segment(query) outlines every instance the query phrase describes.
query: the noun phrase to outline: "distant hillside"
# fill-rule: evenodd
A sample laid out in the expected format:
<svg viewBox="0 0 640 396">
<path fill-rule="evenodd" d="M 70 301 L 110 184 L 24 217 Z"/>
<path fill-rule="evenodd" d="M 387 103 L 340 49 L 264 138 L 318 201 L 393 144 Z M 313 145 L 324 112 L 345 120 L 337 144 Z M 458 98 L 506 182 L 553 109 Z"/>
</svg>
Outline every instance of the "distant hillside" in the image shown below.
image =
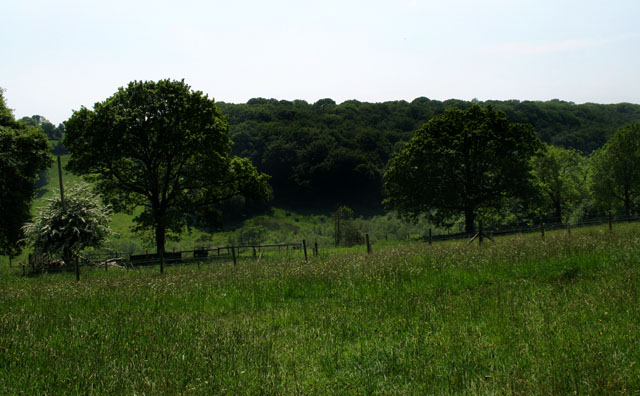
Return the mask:
<svg viewBox="0 0 640 396">
<path fill-rule="evenodd" d="M 504 111 L 512 122 L 530 123 L 535 127 L 540 138 L 545 142 L 579 150 L 586 154 L 603 145 L 619 127 L 632 121 L 640 121 L 640 105 L 626 103 L 605 105 L 597 104 L 577 104 L 556 100 L 541 102 L 511 100 L 503 101 L 473 102 L 456 100 L 439 101 L 421 97 L 410 102 L 402 101 L 368 103 L 351 100 L 338 104 L 330 99 L 322 99 L 312 104 L 302 100 L 291 101 L 259 98 L 251 99 L 245 104 L 217 103 L 228 117 L 231 137 L 235 143 L 232 153 L 250 158 L 260 170 L 271 175 L 277 204 L 335 207 L 339 203 L 363 208 L 378 209 L 383 193 L 381 176 L 389 158 L 429 119 L 451 107 L 467 108 L 474 103 L 489 104 L 499 110 Z"/>
<path fill-rule="evenodd" d="M 640 121 L 640 105 L 627 103 L 613 104 L 599 104 L 589 103 L 577 105 L 573 103 L 556 100 L 543 102 L 498 101 L 485 102 L 505 112 L 510 120 L 514 122 L 530 123 L 535 127 L 541 140 L 549 143 L 567 148 L 573 148 L 588 154 L 602 146 L 619 127 L 633 121 Z"/>
</svg>

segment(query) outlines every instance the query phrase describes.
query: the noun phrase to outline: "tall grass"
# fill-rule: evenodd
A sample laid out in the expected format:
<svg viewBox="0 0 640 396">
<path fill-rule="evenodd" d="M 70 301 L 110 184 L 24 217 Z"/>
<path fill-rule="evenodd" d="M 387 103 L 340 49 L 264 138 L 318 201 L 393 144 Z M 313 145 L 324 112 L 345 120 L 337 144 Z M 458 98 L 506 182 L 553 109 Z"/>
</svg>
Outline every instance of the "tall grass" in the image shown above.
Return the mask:
<svg viewBox="0 0 640 396">
<path fill-rule="evenodd" d="M 612 235 L 594 228 L 569 235 L 549 232 L 545 241 L 534 235 L 499 238 L 495 244 L 466 246 L 464 241 L 374 248 L 374 253 L 326 251 L 306 264 L 301 257 L 246 259 L 239 262 L 169 267 L 163 277 L 153 268 L 130 271 L 85 271 L 82 282 L 73 282 L 73 274 L 56 274 L 31 278 L 18 276 L 15 269 L 2 268 L 0 283 L 0 394 L 448 394 L 637 394 L 640 389 L 639 346 L 640 228 L 629 224 Z"/>
</svg>

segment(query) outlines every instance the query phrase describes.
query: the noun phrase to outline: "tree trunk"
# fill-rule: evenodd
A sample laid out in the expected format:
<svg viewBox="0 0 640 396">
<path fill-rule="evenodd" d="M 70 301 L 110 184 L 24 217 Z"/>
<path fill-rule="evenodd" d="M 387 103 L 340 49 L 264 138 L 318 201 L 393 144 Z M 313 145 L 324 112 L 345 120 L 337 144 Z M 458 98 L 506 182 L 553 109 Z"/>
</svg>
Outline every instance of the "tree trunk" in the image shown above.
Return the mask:
<svg viewBox="0 0 640 396">
<path fill-rule="evenodd" d="M 561 223 L 562 221 L 562 210 L 561 205 L 559 201 L 556 201 L 554 205 L 555 207 L 555 217 L 557 221 L 557 222 Z"/>
<path fill-rule="evenodd" d="M 70 248 L 69 247 L 65 247 L 63 250 L 63 260 L 66 266 L 70 266 L 73 264 L 72 261 L 72 253 Z"/>
<path fill-rule="evenodd" d="M 465 210 L 465 232 L 470 234 L 475 232 L 475 228 L 475 214 L 473 209 L 469 208 Z"/>
<path fill-rule="evenodd" d="M 628 192 L 625 192 L 624 202 L 625 204 L 625 211 L 627 219 L 627 221 L 630 217 L 631 202 L 630 195 Z"/>
<path fill-rule="evenodd" d="M 164 225 L 158 224 L 156 226 L 156 240 L 157 252 L 160 262 L 160 272 L 163 273 L 164 271 L 164 262 L 165 240 L 165 229 Z"/>
</svg>

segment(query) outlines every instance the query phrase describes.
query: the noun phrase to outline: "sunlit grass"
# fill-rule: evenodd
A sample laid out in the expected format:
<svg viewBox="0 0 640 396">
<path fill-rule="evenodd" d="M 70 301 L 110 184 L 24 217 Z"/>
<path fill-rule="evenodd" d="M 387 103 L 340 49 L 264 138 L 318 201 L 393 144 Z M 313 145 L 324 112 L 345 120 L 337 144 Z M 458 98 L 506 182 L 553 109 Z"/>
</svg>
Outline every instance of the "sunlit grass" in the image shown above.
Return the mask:
<svg viewBox="0 0 640 396">
<path fill-rule="evenodd" d="M 375 247 L 371 256 L 361 247 L 351 250 L 325 249 L 306 263 L 298 250 L 287 257 L 265 254 L 259 261 L 247 255 L 235 267 L 230 260 L 207 263 L 169 266 L 163 276 L 157 268 L 85 270 L 78 284 L 70 272 L 23 278 L 17 268 L 0 268 L 0 394 L 471 394 L 636 394 L 640 388 L 639 350 L 640 300 L 640 228 L 635 224 L 619 226 L 612 235 L 600 228 L 548 233 L 544 241 L 536 234 L 498 238 L 496 243 L 467 246 L 466 241 Z"/>
</svg>

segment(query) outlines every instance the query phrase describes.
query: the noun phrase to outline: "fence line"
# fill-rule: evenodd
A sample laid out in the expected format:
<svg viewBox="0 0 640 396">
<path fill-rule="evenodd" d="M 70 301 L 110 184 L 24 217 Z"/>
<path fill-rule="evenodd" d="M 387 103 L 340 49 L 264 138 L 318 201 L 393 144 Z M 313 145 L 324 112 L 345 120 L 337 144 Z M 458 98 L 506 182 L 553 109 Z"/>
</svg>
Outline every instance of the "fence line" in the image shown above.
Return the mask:
<svg viewBox="0 0 640 396">
<path fill-rule="evenodd" d="M 165 252 L 163 256 L 164 260 L 167 265 L 195 262 L 208 261 L 223 259 L 228 260 L 230 255 L 236 265 L 237 259 L 242 253 L 251 252 L 253 257 L 261 257 L 265 249 L 273 249 L 277 248 L 279 253 L 285 248 L 287 252 L 299 250 L 304 252 L 299 254 L 308 262 L 306 240 L 301 242 L 266 244 L 250 244 L 213 247 L 195 247 L 191 250 Z M 127 269 L 142 266 L 156 265 L 160 262 L 158 253 L 139 253 L 114 251 L 109 253 L 81 255 L 77 257 L 81 265 L 88 266 L 104 265 L 106 271 L 110 265 L 122 263 Z M 569 235 L 572 228 L 603 224 L 609 223 L 610 230 L 613 224 L 640 221 L 640 217 L 610 217 L 594 218 L 572 223 L 546 223 L 542 222 L 537 225 L 518 227 L 505 228 L 492 231 L 483 230 L 493 236 L 540 232 L 544 238 L 544 230 L 567 229 Z M 43 272 L 60 271 L 68 269 L 58 261 L 52 262 L 48 256 L 33 254 L 29 254 L 29 266 L 23 265 L 23 274 Z M 463 233 L 433 235 L 430 228 L 428 234 L 419 239 L 430 243 L 434 242 L 459 239 L 471 239 L 475 234 Z M 366 251 L 370 254 L 372 250 L 368 234 L 366 234 Z M 313 256 L 318 256 L 318 245 L 316 241 L 311 247 Z"/>
<path fill-rule="evenodd" d="M 277 248 L 279 252 L 285 248 L 287 252 L 304 250 L 304 257 L 307 262 L 306 241 L 301 242 L 266 244 L 254 244 L 234 245 L 215 247 L 197 247 L 191 250 L 186 250 L 175 252 L 165 252 L 162 257 L 167 265 L 195 262 L 199 265 L 201 261 L 209 261 L 221 259 L 227 260 L 232 256 L 234 264 L 241 254 L 251 252 L 254 257 L 261 256 L 266 249 L 273 249 Z M 118 252 L 114 251 L 109 253 L 78 255 L 77 258 L 81 266 L 91 266 L 96 267 L 104 265 L 106 272 L 111 265 L 123 265 L 126 269 L 144 266 L 156 265 L 160 262 L 158 253 L 148 253 Z M 60 260 L 52 261 L 48 255 L 36 254 L 29 254 L 29 266 L 23 265 L 23 275 L 43 272 L 55 272 L 69 270 Z M 317 257 L 317 247 L 313 247 L 313 255 Z"/>
<path fill-rule="evenodd" d="M 608 217 L 594 218 L 571 223 L 563 223 L 559 222 L 549 223 L 542 222 L 535 225 L 498 229 L 490 232 L 495 236 L 499 236 L 526 233 L 531 233 L 540 232 L 542 223 L 545 230 L 567 229 L 569 227 L 573 228 L 605 224 L 610 223 L 615 224 L 640 221 L 640 217 L 636 216 L 630 217 Z M 459 239 L 470 239 L 475 234 L 462 232 L 461 233 L 449 234 L 431 235 L 431 241 L 441 241 Z M 429 236 L 424 236 L 419 239 L 425 242 L 429 240 Z"/>
<path fill-rule="evenodd" d="M 234 245 L 214 247 L 196 247 L 191 250 L 183 250 L 175 252 L 165 252 L 162 257 L 167 265 L 179 263 L 185 261 L 218 259 L 219 258 L 226 259 L 232 256 L 239 256 L 244 253 L 250 252 L 254 256 L 262 252 L 266 249 L 278 249 L 278 251 L 285 249 L 288 251 L 303 250 L 304 241 L 300 242 L 271 244 L 254 244 Z M 90 263 L 101 262 L 112 260 L 116 261 L 123 260 L 127 262 L 126 264 L 133 267 L 138 266 L 153 265 L 159 263 L 159 255 L 155 253 L 111 252 L 113 253 L 91 254 L 83 256 L 86 265 Z"/>
</svg>

